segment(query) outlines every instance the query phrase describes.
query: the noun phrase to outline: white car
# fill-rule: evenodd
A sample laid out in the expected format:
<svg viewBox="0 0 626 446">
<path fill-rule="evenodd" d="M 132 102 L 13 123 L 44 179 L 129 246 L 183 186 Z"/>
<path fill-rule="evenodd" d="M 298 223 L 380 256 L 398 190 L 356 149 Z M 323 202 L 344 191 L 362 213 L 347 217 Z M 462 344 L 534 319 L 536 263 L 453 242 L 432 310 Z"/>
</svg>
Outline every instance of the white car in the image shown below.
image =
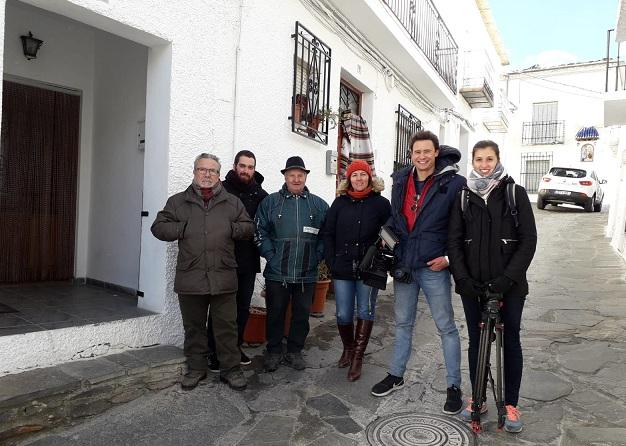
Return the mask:
<svg viewBox="0 0 626 446">
<path fill-rule="evenodd" d="M 604 194 L 600 185 L 606 183 L 606 180 L 599 180 L 594 171 L 579 168 L 563 167 L 552 167 L 547 174 L 543 176 L 539 184 L 537 202 L 537 209 L 544 209 L 547 204 L 557 205 L 558 204 L 570 204 L 583 207 L 588 212 L 599 212 L 601 211 Z"/>
</svg>

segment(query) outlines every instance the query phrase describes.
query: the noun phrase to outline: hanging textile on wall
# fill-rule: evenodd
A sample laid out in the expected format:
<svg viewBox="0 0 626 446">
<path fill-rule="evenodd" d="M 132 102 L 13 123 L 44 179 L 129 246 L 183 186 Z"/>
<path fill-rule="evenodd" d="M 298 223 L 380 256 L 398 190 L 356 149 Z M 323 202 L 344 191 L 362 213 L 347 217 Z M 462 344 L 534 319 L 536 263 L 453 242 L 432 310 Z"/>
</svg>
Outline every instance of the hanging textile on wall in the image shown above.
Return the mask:
<svg viewBox="0 0 626 446">
<path fill-rule="evenodd" d="M 372 175 L 376 176 L 374 164 L 374 154 L 366 121 L 360 116 L 353 114 L 349 111 L 342 113 L 341 118 L 342 139 L 339 166 L 339 174 L 340 178 L 344 178 L 349 162 L 356 160 L 362 160 L 367 162 L 370 166 L 372 170 Z"/>
</svg>

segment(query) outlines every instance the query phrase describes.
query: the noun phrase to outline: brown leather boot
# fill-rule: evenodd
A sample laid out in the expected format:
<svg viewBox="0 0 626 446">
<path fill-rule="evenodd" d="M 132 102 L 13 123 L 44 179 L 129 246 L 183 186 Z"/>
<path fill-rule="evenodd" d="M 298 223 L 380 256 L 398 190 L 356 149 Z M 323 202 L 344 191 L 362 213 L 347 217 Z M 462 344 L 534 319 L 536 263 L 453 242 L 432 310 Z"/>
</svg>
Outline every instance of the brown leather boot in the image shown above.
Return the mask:
<svg viewBox="0 0 626 446">
<path fill-rule="evenodd" d="M 374 321 L 358 319 L 357 322 L 355 338 L 355 351 L 351 366 L 348 373 L 348 381 L 355 381 L 359 379 L 361 375 L 362 364 L 364 355 L 369 341 Z"/>
<path fill-rule="evenodd" d="M 354 353 L 355 346 L 354 333 L 354 324 L 344 325 L 338 324 L 338 329 L 343 345 L 343 352 L 338 362 L 338 368 L 344 368 L 350 366 Z"/>
</svg>

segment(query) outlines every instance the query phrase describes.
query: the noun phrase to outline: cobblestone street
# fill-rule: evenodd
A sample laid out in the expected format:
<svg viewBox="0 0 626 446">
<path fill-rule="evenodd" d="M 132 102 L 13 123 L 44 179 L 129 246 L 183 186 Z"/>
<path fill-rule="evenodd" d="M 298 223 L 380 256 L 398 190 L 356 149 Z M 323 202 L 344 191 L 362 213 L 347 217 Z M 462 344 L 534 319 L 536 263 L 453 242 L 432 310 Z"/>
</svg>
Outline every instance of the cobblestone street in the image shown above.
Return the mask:
<svg viewBox="0 0 626 446">
<path fill-rule="evenodd" d="M 276 373 L 261 373 L 262 347 L 246 350 L 255 360 L 246 370 L 250 386 L 243 392 L 233 392 L 213 374 L 194 391 L 184 392 L 177 386 L 141 398 L 66 430 L 50 432 L 27 443 L 34 445 L 168 445 L 172 444 L 267 445 L 367 445 L 367 426 L 381 417 L 403 412 L 441 416 L 441 408 L 445 399 L 445 374 L 439 340 L 425 302 L 420 298 L 420 313 L 404 388 L 384 398 L 372 397 L 370 387 L 385 376 L 393 342 L 393 300 L 389 291 L 379 299 L 378 316 L 360 380 L 351 384 L 346 380 L 346 370 L 334 366 L 341 352 L 335 323 L 333 301 L 328 302 L 324 319 L 314 320 L 305 353 L 309 368 L 300 373 L 282 366 Z M 604 236 L 607 213 L 586 213 L 579 209 L 548 206 L 544 211 L 535 211 L 539 234 L 538 249 L 529 273 L 531 291 L 524 310 L 522 342 L 525 354 L 525 366 L 519 406 L 525 426 L 521 434 L 495 432 L 495 409 L 486 414 L 485 431 L 477 437 L 477 443 L 483 445 L 626 445 L 626 385 L 624 375 L 626 364 L 626 267 Z M 454 294 L 456 318 L 462 337 L 463 359 L 463 390 L 466 396 L 471 393 L 466 357 L 467 335 L 460 299 Z M 438 444 L 416 439 L 413 444 Z M 488 404 L 494 408 L 490 391 Z"/>
</svg>

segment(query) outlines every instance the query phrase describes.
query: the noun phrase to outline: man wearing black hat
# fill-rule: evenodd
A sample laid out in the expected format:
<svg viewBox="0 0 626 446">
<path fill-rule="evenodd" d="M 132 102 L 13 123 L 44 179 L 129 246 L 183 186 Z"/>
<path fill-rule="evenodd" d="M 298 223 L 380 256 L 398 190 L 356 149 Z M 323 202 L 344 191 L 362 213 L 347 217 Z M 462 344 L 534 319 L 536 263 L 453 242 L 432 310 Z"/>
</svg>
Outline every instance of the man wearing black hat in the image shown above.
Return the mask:
<svg viewBox="0 0 626 446">
<path fill-rule="evenodd" d="M 281 172 L 285 178 L 285 182 L 280 191 L 271 194 L 261 202 L 256 214 L 257 242 L 260 253 L 267 261 L 264 272 L 266 283 L 266 302 L 267 312 L 266 329 L 267 343 L 264 361 L 265 370 L 271 372 L 276 370 L 282 360 L 288 365 L 297 370 L 305 369 L 305 363 L 301 353 L 309 330 L 309 312 L 317 276 L 317 265 L 323 258 L 323 242 L 319 235 L 329 205 L 318 196 L 311 194 L 305 184 L 309 172 L 300 156 L 288 157 L 285 167 Z M 287 353 L 283 356 L 282 340 L 284 333 L 285 314 L 290 301 L 292 314 L 287 341 Z"/>
</svg>

